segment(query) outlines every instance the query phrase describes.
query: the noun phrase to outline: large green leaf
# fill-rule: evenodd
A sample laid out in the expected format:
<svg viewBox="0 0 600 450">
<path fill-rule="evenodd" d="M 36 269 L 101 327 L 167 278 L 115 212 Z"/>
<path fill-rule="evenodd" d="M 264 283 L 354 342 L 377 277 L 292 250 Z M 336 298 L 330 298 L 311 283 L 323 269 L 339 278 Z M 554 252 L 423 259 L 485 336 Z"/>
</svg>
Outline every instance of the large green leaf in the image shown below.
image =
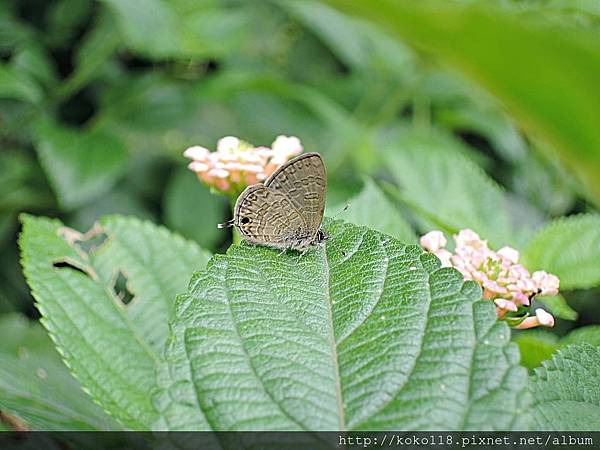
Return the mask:
<svg viewBox="0 0 600 450">
<path fill-rule="evenodd" d="M 555 220 L 536 233 L 528 245 L 523 255 L 524 261 L 527 267 L 532 270 L 542 269 L 559 276 L 561 288 L 566 289 L 579 289 L 592 287 L 600 284 L 600 215 L 592 214 L 584 214 Z"/>
<path fill-rule="evenodd" d="M 101 411 L 83 391 L 62 362 L 47 334 L 39 325 L 30 323 L 22 316 L 11 314 L 0 318 L 0 334 L 2 338 L 0 345 L 0 409 L 20 419 L 32 429 L 61 431 L 70 430 L 86 431 L 91 430 L 119 430 L 121 426 Z"/>
<path fill-rule="evenodd" d="M 404 201 L 429 222 L 449 233 L 455 233 L 461 229 L 470 228 L 498 247 L 513 243 L 519 239 L 512 229 L 506 200 L 500 187 L 484 173 L 482 169 L 465 156 L 461 146 L 452 140 L 441 136 L 418 134 L 407 132 L 390 142 L 385 156 L 386 166 L 401 188 L 401 196 Z"/>
<path fill-rule="evenodd" d="M 473 282 L 465 282 L 457 270 L 440 267 L 439 260 L 416 246 L 405 246 L 393 238 L 368 229 L 341 222 L 326 221 L 325 226 L 332 239 L 302 256 L 249 245 L 233 246 L 227 254 L 213 257 L 206 270 L 193 276 L 188 294 L 179 296 L 171 323 L 172 333 L 166 349 L 167 362 L 160 372 L 159 382 L 163 389 L 155 399 L 162 416 L 155 429 L 271 430 L 462 429 L 509 429 L 523 425 L 521 414 L 530 400 L 526 393 L 526 370 L 518 365 L 519 355 L 506 325 L 497 321 L 492 303 L 480 301 L 481 291 Z"/>
<path fill-rule="evenodd" d="M 124 145 L 118 137 L 111 133 L 103 130 L 88 130 L 84 131 L 66 128 L 50 123 L 43 123 L 38 127 L 36 147 L 41 164 L 49 179 L 61 205 L 66 208 L 72 208 L 80 206 L 90 199 L 97 197 L 109 189 L 126 169 L 127 157 L 127 151 Z"/>
<path fill-rule="evenodd" d="M 372 20 L 404 39 L 412 45 L 425 48 L 441 59 L 451 64 L 495 94 L 514 114 L 524 128 L 547 142 L 583 177 L 596 201 L 600 203 L 600 135 L 597 131 L 597 125 L 600 121 L 600 91 L 597 86 L 600 75 L 600 47 L 597 33 L 592 30 L 563 27 L 530 17 L 526 20 L 493 4 L 477 2 L 470 5 L 460 2 L 429 1 L 419 2 L 391 0 L 377 1 L 377 7 L 359 0 L 328 0 L 328 2 Z"/>
<path fill-rule="evenodd" d="M 183 291 L 192 272 L 204 267 L 208 255 L 195 245 L 149 223 L 115 216 L 104 219 L 95 228 L 96 239 L 90 241 L 73 230 L 64 228 L 59 221 L 24 215 L 20 242 L 24 272 L 42 316 L 41 320 L 55 342 L 65 361 L 81 384 L 104 409 L 132 429 L 146 429 L 157 419 L 157 413 L 150 399 L 150 394 L 155 387 L 155 367 L 161 359 L 161 352 L 167 333 L 167 320 L 175 294 Z M 120 298 L 128 290 L 134 298 L 126 305 Z M 125 287 L 116 285 L 116 281 L 123 276 L 126 280 Z"/>
<path fill-rule="evenodd" d="M 535 400 L 531 414 L 534 418 L 536 430 L 572 430 L 587 431 L 600 429 L 600 386 L 598 382 L 600 375 L 600 348 L 586 344 L 570 346 L 558 351 L 550 361 L 543 363 L 543 367 L 536 370 L 531 385 L 531 389 Z"/>
</svg>

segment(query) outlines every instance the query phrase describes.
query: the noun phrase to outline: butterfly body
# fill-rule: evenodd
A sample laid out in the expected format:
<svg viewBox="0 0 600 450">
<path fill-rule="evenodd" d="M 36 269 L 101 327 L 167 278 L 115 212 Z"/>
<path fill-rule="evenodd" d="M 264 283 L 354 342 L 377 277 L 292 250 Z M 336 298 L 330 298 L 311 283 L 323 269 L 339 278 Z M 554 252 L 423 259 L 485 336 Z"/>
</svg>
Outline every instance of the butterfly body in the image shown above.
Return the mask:
<svg viewBox="0 0 600 450">
<path fill-rule="evenodd" d="M 329 236 L 320 228 L 325 207 L 326 175 L 323 161 L 318 153 L 305 153 L 289 161 L 273 173 L 264 183 L 250 186 L 243 191 L 238 198 L 234 210 L 234 217 L 231 223 L 248 242 L 284 250 L 288 249 L 305 251 L 311 246 L 325 241 Z"/>
</svg>

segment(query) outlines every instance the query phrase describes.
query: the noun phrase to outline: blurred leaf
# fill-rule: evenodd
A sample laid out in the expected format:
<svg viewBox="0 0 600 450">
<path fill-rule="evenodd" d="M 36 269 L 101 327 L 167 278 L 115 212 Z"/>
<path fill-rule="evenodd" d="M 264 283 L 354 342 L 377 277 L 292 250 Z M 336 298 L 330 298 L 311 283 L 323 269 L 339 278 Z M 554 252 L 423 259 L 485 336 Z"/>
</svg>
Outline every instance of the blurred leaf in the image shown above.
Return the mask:
<svg viewBox="0 0 600 450">
<path fill-rule="evenodd" d="M 528 330 L 516 333 L 514 340 L 519 346 L 521 357 L 521 364 L 531 370 L 541 366 L 542 362 L 550 359 L 552 355 L 560 346 L 557 335 L 543 330 Z"/>
<path fill-rule="evenodd" d="M 459 2 L 428 1 L 422 2 L 384 0 L 377 2 L 377 8 L 358 0 L 328 0 L 328 2 L 372 20 L 400 36 L 412 45 L 423 47 L 456 67 L 491 91 L 518 117 L 520 124 L 530 132 L 550 143 L 559 155 L 567 161 L 586 181 L 592 196 L 600 204 L 600 135 L 597 131 L 597 125 L 600 121 L 600 91 L 597 86 L 600 75 L 600 49 L 597 32 L 569 27 L 551 26 L 531 17 L 526 21 L 492 4 L 481 5 L 480 1 L 468 6 Z"/>
<path fill-rule="evenodd" d="M 188 238 L 196 241 L 204 248 L 213 249 L 226 238 L 225 233 L 217 228 L 218 223 L 225 222 L 228 203 L 225 197 L 211 193 L 205 185 L 201 184 L 193 173 L 185 168 L 174 172 L 165 191 L 163 200 L 164 220 L 168 227 Z"/>
<path fill-rule="evenodd" d="M 69 430 L 85 431 L 90 430 L 117 430 L 121 428 L 119 424 L 102 412 L 82 390 L 78 383 L 73 379 L 64 365 L 45 331 L 36 324 L 31 324 L 25 317 L 15 314 L 0 317 L 0 334 L 3 338 L 0 342 L 0 408 L 23 421 L 34 430 L 64 431 Z"/>
<path fill-rule="evenodd" d="M 510 162 L 517 163 L 527 155 L 527 146 L 525 140 L 515 125 L 497 103 L 493 97 L 468 80 L 457 74 L 435 68 L 427 68 L 420 82 L 414 89 L 428 96 L 432 104 L 432 112 L 436 122 L 450 128 L 459 133 L 478 133 L 486 140 L 501 157 Z"/>
<path fill-rule="evenodd" d="M 150 399 L 150 394 L 155 387 L 154 378 L 155 365 L 161 360 L 161 350 L 167 335 L 167 320 L 174 296 L 185 289 L 191 273 L 204 267 L 208 258 L 206 253 L 194 244 L 149 223 L 115 216 L 103 219 L 94 231 L 96 239 L 106 238 L 101 242 L 87 241 L 93 237 L 80 235 L 73 230 L 65 229 L 59 221 L 24 215 L 20 242 L 24 272 L 42 316 L 42 322 L 49 332 L 72 372 L 92 396 L 103 408 L 129 428 L 146 431 L 157 418 L 157 412 Z M 116 285 L 119 273 L 126 277 L 125 289 L 135 297 L 125 305 Z M 85 252 L 85 245 L 92 246 L 89 252 Z"/>
<path fill-rule="evenodd" d="M 581 344 L 585 343 L 600 347 L 600 325 L 591 325 L 578 328 L 572 331 L 560 341 L 564 345 L 577 344 Z"/>
<path fill-rule="evenodd" d="M 106 192 L 126 169 L 128 155 L 123 143 L 113 134 L 107 131 L 98 129 L 90 130 L 78 130 L 66 128 L 50 123 L 44 123 L 38 126 L 36 148 L 41 163 L 63 208 L 70 209 L 77 207 Z"/>
<path fill-rule="evenodd" d="M 572 308 L 568 304 L 566 300 L 561 294 L 555 296 L 549 297 L 536 297 L 535 300 L 540 302 L 545 305 L 551 314 L 562 319 L 574 321 L 577 320 L 578 316 L 577 312 Z"/>
<path fill-rule="evenodd" d="M 20 20 L 16 16 L 13 5 L 9 4 L 9 2 L 0 2 L 0 50 L 6 52 L 11 51 L 16 47 L 32 40 L 33 35 L 32 30 Z"/>
<path fill-rule="evenodd" d="M 12 212 L 36 207 L 45 206 L 52 203 L 52 199 L 47 192 L 44 192 L 35 185 L 34 181 L 36 166 L 31 158 L 20 152 L 4 150 L 0 155 L 0 191 L 2 194 L 0 197 L 0 213 Z"/>
<path fill-rule="evenodd" d="M 51 59 L 44 48 L 37 43 L 29 41 L 18 50 L 13 57 L 12 62 L 16 70 L 20 73 L 21 78 L 26 74 L 42 86 L 47 88 L 51 88 L 57 83 L 57 76 L 55 68 Z"/>
<path fill-rule="evenodd" d="M 552 332 L 538 329 L 534 330 L 517 331 L 513 339 L 519 346 L 521 355 L 521 363 L 531 370 L 541 366 L 543 361 L 549 360 L 558 349 L 574 344 L 589 344 L 600 347 L 600 325 L 591 325 L 572 330 L 565 336 L 559 339 L 557 335 Z"/>
<path fill-rule="evenodd" d="M 564 290 L 594 287 L 600 284 L 600 215 L 592 214 L 583 214 L 554 220 L 535 234 L 529 243 L 523 255 L 524 264 L 531 270 L 544 270 L 560 277 L 560 287 Z"/>
<path fill-rule="evenodd" d="M 84 206 L 77 209 L 71 217 L 68 224 L 75 229 L 88 229 L 103 216 L 117 214 L 133 216 L 139 219 L 155 221 L 156 217 L 146 206 L 141 200 L 139 196 L 131 192 L 129 188 L 126 186 L 111 191 L 88 203 Z"/>
<path fill-rule="evenodd" d="M 51 46 L 65 47 L 70 39 L 76 38 L 77 33 L 86 22 L 88 18 L 92 13 L 94 4 L 92 0 L 59 0 L 49 5 L 47 15 L 47 25 L 45 31 L 45 38 L 49 41 Z"/>
<path fill-rule="evenodd" d="M 7 98 L 29 102 L 36 104 L 40 103 L 43 97 L 43 93 L 41 88 L 34 80 L 31 76 L 24 71 L 4 63 L 0 63 L 0 98 Z"/>
<path fill-rule="evenodd" d="M 309 114 L 305 121 L 311 120 L 311 115 L 321 120 L 325 128 L 321 133 L 321 139 L 313 142 L 313 147 L 306 147 L 321 151 L 326 155 L 329 169 L 334 169 L 351 158 L 372 160 L 374 156 L 369 147 L 370 132 L 342 106 L 326 96 L 316 88 L 295 83 L 280 78 L 254 74 L 242 73 L 233 73 L 222 76 L 212 77 L 195 90 L 197 98 L 232 101 L 232 92 L 240 94 L 242 99 L 250 93 L 266 93 L 272 96 L 278 103 L 291 101 L 299 104 L 308 110 Z M 238 125 L 247 129 L 258 120 L 273 129 L 273 121 L 279 120 L 278 115 L 265 109 L 266 116 L 257 115 L 253 107 L 254 101 L 246 101 L 245 109 L 252 120 L 246 120 Z M 288 126 L 292 127 L 288 134 L 298 134 L 293 128 L 295 124 L 290 121 Z M 268 134 L 275 135 L 286 131 L 281 129 L 277 132 L 272 131 Z M 238 108 L 240 104 L 236 102 L 234 107 Z"/>
<path fill-rule="evenodd" d="M 600 348 L 585 344 L 568 346 L 558 351 L 550 361 L 543 363 L 543 367 L 536 369 L 531 385 L 534 400 L 534 404 L 531 412 L 535 425 L 535 430 L 546 431 L 586 431 L 600 429 L 600 385 L 598 381 L 598 374 L 600 370 Z"/>
<path fill-rule="evenodd" d="M 120 128 L 127 128 L 146 133 L 162 133 L 173 128 L 178 128 L 189 119 L 190 114 L 194 111 L 197 106 L 187 83 L 171 80 L 159 74 L 152 74 L 145 76 L 124 78 L 103 94 L 102 99 L 102 106 L 101 111 L 106 120 L 110 120 L 110 124 Z"/>
<path fill-rule="evenodd" d="M 132 0 L 125 2 L 117 0 L 102 0 L 115 14 L 124 40 L 131 49 L 144 55 L 158 59 L 172 57 L 190 57 L 215 56 L 238 45 L 247 34 L 245 16 L 242 11 L 219 7 L 213 0 L 200 0 L 193 2 L 182 0 Z"/>
<path fill-rule="evenodd" d="M 440 267 L 439 261 L 416 246 L 407 247 L 395 239 L 371 230 L 338 221 L 326 221 L 324 228 L 332 236 L 325 246 L 316 247 L 300 258 L 260 246 L 232 246 L 227 255 L 216 255 L 205 270 L 193 275 L 189 293 L 178 297 L 171 323 L 172 334 L 166 349 L 167 364 L 158 374 L 163 390 L 155 400 L 164 415 L 154 428 L 164 429 L 266 430 L 465 429 L 510 429 L 528 418 L 520 415 L 530 398 L 522 395 L 527 373 L 518 363 L 519 356 L 506 324 L 497 321 L 491 302 L 478 302 L 482 292 L 474 282 L 465 282 L 458 271 Z"/>
<path fill-rule="evenodd" d="M 388 144 L 385 157 L 386 167 L 400 186 L 402 199 L 416 212 L 448 233 L 455 233 L 461 229 L 470 228 L 478 232 L 483 239 L 487 239 L 496 247 L 512 244 L 519 240 L 512 229 L 507 210 L 506 200 L 500 187 L 477 166 L 463 155 L 458 144 L 453 141 L 434 134 L 420 135 L 408 131 Z"/>
<path fill-rule="evenodd" d="M 528 199 L 533 204 L 550 215 L 554 216 L 564 214 L 572 208 L 576 199 L 576 184 L 572 174 L 558 165 L 558 161 L 544 161 L 539 156 L 530 151 L 519 163 L 514 165 L 513 169 L 510 173 L 509 185 L 517 194 Z"/>
<path fill-rule="evenodd" d="M 406 244 L 417 244 L 417 239 L 415 233 L 408 222 L 400 213 L 394 204 L 388 200 L 386 196 L 371 178 L 365 177 L 362 191 L 348 202 L 350 206 L 346 211 L 339 213 L 346 221 L 358 225 L 366 226 L 374 230 L 394 237 Z M 344 205 L 338 205 L 333 208 L 329 208 L 327 214 L 331 216 L 336 214 L 343 209 Z"/>
<path fill-rule="evenodd" d="M 121 42 L 119 35 L 114 31 L 114 19 L 109 13 L 105 13 L 98 16 L 93 26 L 82 39 L 77 49 L 75 60 L 76 66 L 74 70 L 60 88 L 58 95 L 64 97 L 71 95 L 83 86 L 98 77 L 101 69 L 116 50 Z"/>
<path fill-rule="evenodd" d="M 0 304 L 4 304 L 4 311 L 26 311 L 30 309 L 31 296 L 25 282 L 19 262 L 19 256 L 17 246 L 14 240 L 14 234 L 11 234 L 10 238 L 0 249 L 1 258 L 0 271 Z M 16 222 L 11 224 L 12 232 L 15 232 Z"/>
<path fill-rule="evenodd" d="M 371 71 L 373 75 L 380 76 L 386 72 L 393 72 L 396 76 L 401 75 L 408 76 L 413 69 L 412 53 L 401 43 L 391 38 L 376 27 L 368 23 L 349 17 L 318 1 L 307 0 L 302 2 L 282 0 L 277 3 L 318 35 L 345 64 L 355 69 Z"/>
<path fill-rule="evenodd" d="M 117 17 L 117 22 L 126 42 L 135 50 L 148 55 L 158 57 L 164 57 L 176 55 L 180 50 L 180 40 L 177 17 L 167 2 L 160 0 L 136 0 L 124 2 L 115 0 L 103 0 L 103 3 L 110 7 Z"/>
</svg>

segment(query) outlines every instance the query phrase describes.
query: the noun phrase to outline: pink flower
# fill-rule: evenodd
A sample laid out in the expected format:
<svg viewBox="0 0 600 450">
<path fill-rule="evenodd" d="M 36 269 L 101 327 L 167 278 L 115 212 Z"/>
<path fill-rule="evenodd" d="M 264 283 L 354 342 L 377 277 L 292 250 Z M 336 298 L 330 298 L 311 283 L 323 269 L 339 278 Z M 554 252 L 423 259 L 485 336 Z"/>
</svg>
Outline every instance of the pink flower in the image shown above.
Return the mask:
<svg viewBox="0 0 600 450">
<path fill-rule="evenodd" d="M 525 307 L 529 307 L 531 298 L 537 295 L 557 295 L 559 286 L 559 278 L 540 270 L 531 275 L 527 269 L 519 263 L 519 251 L 507 246 L 497 251 L 490 249 L 486 240 L 482 240 L 477 233 L 469 229 L 465 229 L 454 235 L 455 247 L 454 253 L 449 252 L 445 247 L 447 242 L 444 236 L 440 231 L 434 230 L 421 237 L 420 242 L 425 249 L 435 254 L 441 261 L 443 266 L 452 266 L 461 272 L 465 280 L 473 280 L 483 287 L 483 298 L 494 301 L 498 316 L 502 318 L 519 319 L 515 314 L 522 314 Z M 541 309 L 536 318 L 528 317 L 522 322 L 527 327 L 540 325 L 549 326 L 551 316 Z"/>
<path fill-rule="evenodd" d="M 553 296 L 558 294 L 560 281 L 558 277 L 554 275 L 548 273 L 544 271 L 537 271 L 533 273 L 532 277 L 537 286 L 540 291 L 540 295 L 545 296 Z"/>
<path fill-rule="evenodd" d="M 214 189 L 231 196 L 236 196 L 247 186 L 262 182 L 278 168 L 292 157 L 301 153 L 303 148 L 298 137 L 278 136 L 272 144 L 272 148 L 264 147 L 256 147 L 233 136 L 227 136 L 218 140 L 216 152 L 212 152 L 203 147 L 195 146 L 185 149 L 184 156 L 191 159 L 188 168 L 197 174 L 198 179 Z"/>
</svg>

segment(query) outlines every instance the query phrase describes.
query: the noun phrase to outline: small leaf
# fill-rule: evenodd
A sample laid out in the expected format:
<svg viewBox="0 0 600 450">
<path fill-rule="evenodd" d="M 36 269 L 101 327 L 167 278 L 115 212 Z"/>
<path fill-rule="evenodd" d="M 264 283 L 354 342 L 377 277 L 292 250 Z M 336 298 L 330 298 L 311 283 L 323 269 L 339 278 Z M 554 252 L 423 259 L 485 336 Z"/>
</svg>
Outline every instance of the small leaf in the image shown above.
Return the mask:
<svg viewBox="0 0 600 450">
<path fill-rule="evenodd" d="M 600 348 L 585 344 L 568 346 L 557 352 L 550 361 L 543 363 L 543 367 L 537 369 L 531 383 L 531 388 L 534 398 L 534 403 L 531 413 L 535 423 L 535 429 L 543 431 L 586 431 L 600 429 L 600 385 L 598 381 L 600 374 Z"/>
<path fill-rule="evenodd" d="M 392 203 L 387 198 L 374 181 L 370 178 L 365 178 L 363 190 L 349 202 L 350 206 L 347 210 L 341 213 L 345 221 L 359 225 L 366 226 L 372 229 L 394 237 L 404 243 L 411 244 L 417 243 L 417 239 L 414 232 L 409 224 Z M 330 215 L 336 213 L 336 208 L 329 208 Z M 338 205 L 337 210 L 342 210 L 342 206 Z"/>
<path fill-rule="evenodd" d="M 566 300 L 562 295 L 558 294 L 558 295 L 550 297 L 540 297 L 535 299 L 544 305 L 545 305 L 551 314 L 559 318 L 572 321 L 577 320 L 579 314 L 574 309 L 569 306 Z"/>
<path fill-rule="evenodd" d="M 59 221 L 24 215 L 20 243 L 24 272 L 42 316 L 42 321 L 72 372 L 82 385 L 103 408 L 129 428 L 147 430 L 158 415 L 149 397 L 155 386 L 155 367 L 161 359 L 161 351 L 167 332 L 167 318 L 175 295 L 184 290 L 191 272 L 204 267 L 208 255 L 195 245 L 169 233 L 164 229 L 133 219 L 110 217 L 103 220 L 94 230 L 98 242 L 90 241 L 91 236 L 84 236 L 63 227 Z M 125 306 L 119 298 L 115 283 L 119 273 L 127 278 L 127 288 L 135 297 Z M 90 251 L 85 251 L 85 246 L 92 246 Z"/>
<path fill-rule="evenodd" d="M 544 270 L 560 277 L 560 289 L 582 289 L 600 285 L 600 215 L 592 214 L 583 214 L 555 220 L 536 233 L 529 243 L 523 255 L 525 265 L 531 270 Z"/>
<path fill-rule="evenodd" d="M 508 429 L 523 425 L 521 414 L 529 401 L 525 394 L 526 370 L 518 365 L 519 356 L 506 324 L 497 321 L 492 302 L 479 301 L 482 292 L 473 282 L 465 282 L 457 270 L 440 267 L 439 261 L 416 246 L 405 246 L 395 239 L 369 229 L 327 220 L 324 226 L 332 239 L 302 255 L 281 253 L 268 248 L 244 245 L 231 247 L 227 255 L 214 256 L 206 270 L 193 275 L 189 293 L 179 297 L 171 324 L 172 334 L 166 349 L 167 362 L 159 372 L 159 382 L 163 389 L 154 400 L 162 415 L 154 429 L 247 430 L 315 430 L 440 429 L 451 430 Z"/>
<path fill-rule="evenodd" d="M 36 148 L 42 165 L 62 206 L 68 209 L 77 207 L 107 191 L 126 168 L 127 152 L 125 147 L 118 137 L 108 132 L 100 130 L 82 131 L 64 128 L 47 123 L 38 126 L 38 132 Z"/>
<path fill-rule="evenodd" d="M 62 362 L 46 332 L 39 325 L 30 324 L 27 319 L 16 314 L 3 316 L 0 320 L 0 333 L 3 337 L 0 343 L 0 409 L 22 420 L 33 430 L 61 431 L 70 430 L 76 431 L 115 430 L 121 429 L 120 425 L 104 413 L 79 386 Z"/>
</svg>

